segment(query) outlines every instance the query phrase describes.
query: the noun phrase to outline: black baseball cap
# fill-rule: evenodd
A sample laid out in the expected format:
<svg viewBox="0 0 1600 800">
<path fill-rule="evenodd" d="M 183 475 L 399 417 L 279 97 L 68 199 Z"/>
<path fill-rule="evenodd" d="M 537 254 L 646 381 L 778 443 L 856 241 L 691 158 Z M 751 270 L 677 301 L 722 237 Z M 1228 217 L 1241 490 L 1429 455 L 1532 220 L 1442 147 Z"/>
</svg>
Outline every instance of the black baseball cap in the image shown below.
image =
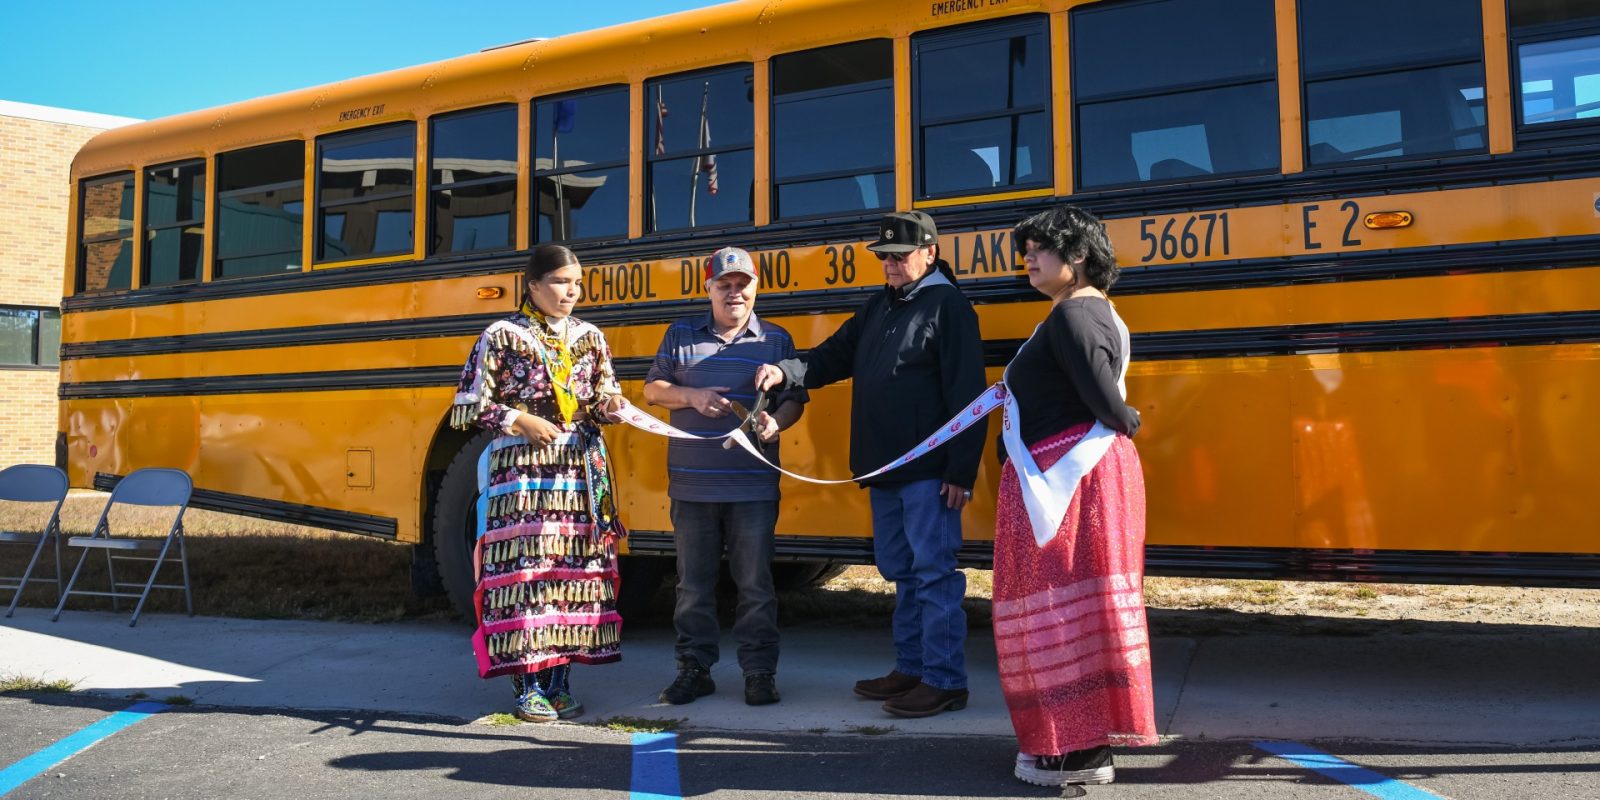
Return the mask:
<svg viewBox="0 0 1600 800">
<path fill-rule="evenodd" d="M 932 219 L 928 214 L 918 211 L 886 214 L 880 221 L 878 240 L 866 246 L 868 250 L 875 252 L 901 253 L 936 244 L 938 236 L 936 227 Z"/>
</svg>

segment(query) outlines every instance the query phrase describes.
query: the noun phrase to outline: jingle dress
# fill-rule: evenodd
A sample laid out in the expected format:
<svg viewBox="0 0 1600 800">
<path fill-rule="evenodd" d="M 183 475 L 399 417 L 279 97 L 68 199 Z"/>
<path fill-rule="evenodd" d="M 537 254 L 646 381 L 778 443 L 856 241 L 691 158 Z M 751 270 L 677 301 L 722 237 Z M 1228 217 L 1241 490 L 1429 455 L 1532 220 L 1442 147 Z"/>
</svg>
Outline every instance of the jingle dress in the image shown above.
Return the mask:
<svg viewBox="0 0 1600 800">
<path fill-rule="evenodd" d="M 572 663 L 604 663 L 620 659 L 620 617 L 616 609 L 618 582 L 616 545 L 627 534 L 617 517 L 609 458 L 597 426 L 601 405 L 620 393 L 607 344 L 599 328 L 571 317 L 554 326 L 527 303 L 519 312 L 492 325 L 482 334 L 465 364 L 451 413 L 451 425 L 464 429 L 476 426 L 503 433 L 515 410 L 548 419 L 563 431 L 557 442 L 541 447 L 516 434 L 496 437 L 479 460 L 475 550 L 477 630 L 473 641 L 481 677 L 525 675 Z"/>
<path fill-rule="evenodd" d="M 1105 298 L 1084 297 L 1059 302 L 1008 368 L 1006 383 L 1020 409 L 1019 436 L 1039 470 L 1047 471 L 1093 432 L 1111 439 L 1104 452 L 1079 480 L 1056 530 L 1034 531 L 1015 459 L 1008 459 L 1002 473 L 996 519 L 993 604 L 993 624 L 1002 687 L 1023 754 L 1056 756 L 1106 745 L 1148 745 L 1156 743 L 1148 633 L 1142 595 L 1145 528 L 1145 491 L 1141 463 L 1129 435 L 1139 428 L 1138 415 L 1123 401 L 1118 385 L 1127 360 L 1126 333 Z"/>
</svg>

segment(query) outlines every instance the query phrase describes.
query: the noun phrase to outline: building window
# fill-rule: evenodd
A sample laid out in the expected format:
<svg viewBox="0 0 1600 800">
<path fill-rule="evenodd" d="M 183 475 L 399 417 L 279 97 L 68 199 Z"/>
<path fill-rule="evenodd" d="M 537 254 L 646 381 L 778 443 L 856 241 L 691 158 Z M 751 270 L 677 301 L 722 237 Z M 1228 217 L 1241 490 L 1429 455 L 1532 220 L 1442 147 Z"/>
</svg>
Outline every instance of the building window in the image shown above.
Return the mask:
<svg viewBox="0 0 1600 800">
<path fill-rule="evenodd" d="M 318 176 L 317 261 L 324 262 L 409 253 L 414 250 L 414 213 L 415 123 L 402 123 L 323 137 L 317 140 Z"/>
<path fill-rule="evenodd" d="M 1508 7 L 1510 29 L 1516 74 L 1514 81 L 1519 94 L 1518 119 L 1521 134 L 1536 134 L 1541 138 L 1578 135 L 1594 136 L 1600 115 L 1600 8 L 1591 0 L 1511 0 Z"/>
<path fill-rule="evenodd" d="M 517 170 L 517 107 L 506 105 L 459 112 L 434 118 L 430 123 L 430 180 L 429 254 L 447 254 L 502 250 L 514 247 Z"/>
<path fill-rule="evenodd" d="M 213 269 L 213 279 L 280 274 L 303 270 L 302 243 L 305 145 L 300 141 L 289 141 L 220 154 L 216 160 L 217 177 L 216 250 Z"/>
<path fill-rule="evenodd" d="M 912 41 L 915 134 L 916 196 L 921 199 L 1050 186 L 1052 176 L 1048 18 L 1034 16 L 917 35 Z"/>
<path fill-rule="evenodd" d="M 753 220 L 753 71 L 750 64 L 646 82 L 647 226 L 650 231 L 659 231 L 747 224 Z"/>
<path fill-rule="evenodd" d="M 539 243 L 626 238 L 629 212 L 629 92 L 627 87 L 609 87 L 562 96 L 536 99 L 533 103 L 534 156 L 533 185 L 535 191 L 533 237 Z"/>
<path fill-rule="evenodd" d="M 60 334 L 61 328 L 60 312 L 56 309 L 0 306 L 0 367 L 37 366 L 56 367 L 59 363 Z"/>
<path fill-rule="evenodd" d="M 134 177 L 130 172 L 82 181 L 80 193 L 77 286 L 79 293 L 131 289 L 134 228 Z"/>
<path fill-rule="evenodd" d="M 1486 150 L 1482 49 L 1482 3 L 1478 0 L 1413 0 L 1401 4 L 1384 0 L 1302 0 L 1299 13 L 1306 124 L 1307 164 L 1311 166 L 1336 166 L 1355 162 L 1393 160 Z"/>
<path fill-rule="evenodd" d="M 200 278 L 204 233 L 205 164 L 201 160 L 150 168 L 145 172 L 145 236 L 140 286 L 144 287 L 195 282 Z"/>
<path fill-rule="evenodd" d="M 1158 0 L 1077 8 L 1070 20 L 1077 184 L 1084 189 L 1203 180 L 1215 177 L 1277 172 L 1281 168 L 1274 3 L 1270 0 Z"/>
<path fill-rule="evenodd" d="M 874 211 L 894 205 L 894 168 L 893 41 L 881 38 L 777 56 L 772 59 L 772 110 L 771 114 L 773 217 L 779 219 Z"/>
</svg>

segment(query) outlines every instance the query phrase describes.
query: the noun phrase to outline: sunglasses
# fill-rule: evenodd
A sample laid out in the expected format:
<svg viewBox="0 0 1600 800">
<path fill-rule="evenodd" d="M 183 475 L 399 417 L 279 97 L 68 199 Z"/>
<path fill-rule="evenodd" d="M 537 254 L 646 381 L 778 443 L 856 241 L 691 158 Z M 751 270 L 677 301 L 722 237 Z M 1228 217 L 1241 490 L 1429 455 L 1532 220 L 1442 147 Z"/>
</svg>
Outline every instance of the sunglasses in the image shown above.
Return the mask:
<svg viewBox="0 0 1600 800">
<path fill-rule="evenodd" d="M 910 255 L 916 250 L 900 253 L 894 253 L 874 252 L 879 261 L 903 263 L 907 261 Z"/>
</svg>

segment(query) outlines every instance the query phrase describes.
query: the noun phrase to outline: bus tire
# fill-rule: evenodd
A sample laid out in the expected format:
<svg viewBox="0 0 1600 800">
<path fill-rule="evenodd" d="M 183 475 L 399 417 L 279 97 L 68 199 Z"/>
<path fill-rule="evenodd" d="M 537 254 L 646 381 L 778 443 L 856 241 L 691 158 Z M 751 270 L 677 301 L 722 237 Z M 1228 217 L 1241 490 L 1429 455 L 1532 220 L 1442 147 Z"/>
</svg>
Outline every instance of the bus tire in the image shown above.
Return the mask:
<svg viewBox="0 0 1600 800">
<path fill-rule="evenodd" d="M 638 555 L 625 555 L 618 558 L 619 582 L 617 608 L 624 621 L 646 619 L 655 609 L 655 599 L 666 576 L 675 571 L 676 560 L 670 557 Z"/>
<path fill-rule="evenodd" d="M 803 589 L 822 585 L 843 572 L 846 565 L 837 565 L 832 562 L 796 561 L 792 562 L 776 562 L 772 564 L 774 585 L 777 590 L 788 591 Z"/>
<path fill-rule="evenodd" d="M 416 598 L 423 599 L 443 595 L 445 591 L 440 575 L 435 551 L 431 543 L 413 545 L 410 566 L 410 577 L 411 591 Z"/>
<path fill-rule="evenodd" d="M 473 559 L 476 540 L 475 502 L 477 497 L 477 463 L 480 455 L 498 434 L 492 431 L 484 431 L 473 436 L 457 453 L 445 469 L 433 505 L 434 513 L 432 524 L 434 558 L 437 562 L 439 575 L 453 610 L 475 624 L 477 612 L 474 600 L 476 581 Z"/>
</svg>

